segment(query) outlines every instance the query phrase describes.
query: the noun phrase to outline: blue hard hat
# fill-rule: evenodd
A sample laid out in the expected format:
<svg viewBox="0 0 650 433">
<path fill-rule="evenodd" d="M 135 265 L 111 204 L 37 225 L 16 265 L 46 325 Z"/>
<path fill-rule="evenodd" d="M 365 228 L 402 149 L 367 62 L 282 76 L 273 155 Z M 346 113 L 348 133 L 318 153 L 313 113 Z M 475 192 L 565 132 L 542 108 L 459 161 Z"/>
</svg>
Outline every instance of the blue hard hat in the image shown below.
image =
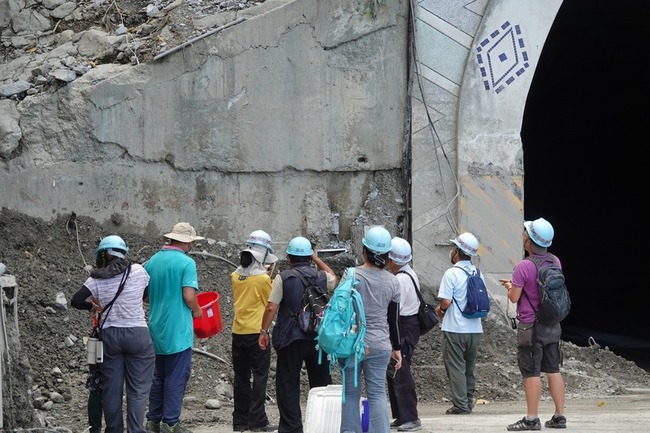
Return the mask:
<svg viewBox="0 0 650 433">
<path fill-rule="evenodd" d="M 363 245 L 367 247 L 370 250 L 382 254 L 389 252 L 391 250 L 392 242 L 390 233 L 384 228 L 380 226 L 372 226 L 367 232 L 365 236 L 362 240 Z"/>
<path fill-rule="evenodd" d="M 294 237 L 289 243 L 286 252 L 288 255 L 299 256 L 312 256 L 313 252 L 311 242 L 307 238 L 303 237 Z"/>
<path fill-rule="evenodd" d="M 124 240 L 120 237 L 116 235 L 109 235 L 102 239 L 99 245 L 93 254 L 94 258 L 99 252 L 110 249 L 123 251 L 124 253 L 128 252 L 128 248 Z"/>
</svg>

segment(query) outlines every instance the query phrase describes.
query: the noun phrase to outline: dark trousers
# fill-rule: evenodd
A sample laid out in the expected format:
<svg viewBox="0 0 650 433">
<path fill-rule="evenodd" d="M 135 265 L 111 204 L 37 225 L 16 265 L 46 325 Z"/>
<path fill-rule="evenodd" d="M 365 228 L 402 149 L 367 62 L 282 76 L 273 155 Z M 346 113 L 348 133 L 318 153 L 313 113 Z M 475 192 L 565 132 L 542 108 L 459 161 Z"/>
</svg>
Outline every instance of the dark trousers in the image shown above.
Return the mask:
<svg viewBox="0 0 650 433">
<path fill-rule="evenodd" d="M 267 385 L 271 356 L 270 347 L 263 351 L 258 346 L 258 334 L 250 334 L 246 335 L 232 334 L 232 355 L 234 374 L 234 398 L 233 425 L 257 427 L 269 424 L 265 408 Z"/>
<path fill-rule="evenodd" d="M 411 370 L 412 360 L 413 355 L 420 336 L 419 324 L 417 315 L 411 316 L 400 316 L 400 331 L 402 351 L 402 366 L 397 372 L 394 378 L 387 377 L 389 399 L 393 418 L 402 422 L 412 421 L 418 419 L 417 402 L 417 397 L 415 385 Z"/>
<path fill-rule="evenodd" d="M 168 355 L 156 355 L 155 360 L 155 370 L 149 398 L 149 411 L 146 418 L 156 423 L 162 421 L 171 426 L 180 421 L 183 399 L 187 384 L 191 373 L 192 355 L 192 348 L 189 348 L 184 351 Z"/>
<path fill-rule="evenodd" d="M 102 427 L 102 419 L 103 415 L 102 408 L 102 396 L 101 392 L 90 392 L 88 398 L 87 406 L 88 412 L 88 421 L 90 428 L 90 433 L 101 433 Z"/>
<path fill-rule="evenodd" d="M 298 340 L 281 349 L 277 350 L 276 395 L 280 418 L 278 433 L 303 433 L 300 393 L 301 369 L 304 361 L 307 371 L 310 388 L 325 386 L 332 383 L 328 361 L 323 355 L 322 364 L 318 365 L 318 353 L 315 348 L 316 340 Z"/>
</svg>

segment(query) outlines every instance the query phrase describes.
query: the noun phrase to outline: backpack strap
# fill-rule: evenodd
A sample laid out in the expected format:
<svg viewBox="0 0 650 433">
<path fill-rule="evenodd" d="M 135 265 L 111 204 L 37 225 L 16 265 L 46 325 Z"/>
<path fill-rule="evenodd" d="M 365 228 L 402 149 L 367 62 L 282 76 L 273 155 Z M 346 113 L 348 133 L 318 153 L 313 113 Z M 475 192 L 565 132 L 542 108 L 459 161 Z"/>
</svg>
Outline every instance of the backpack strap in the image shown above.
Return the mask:
<svg viewBox="0 0 650 433">
<path fill-rule="evenodd" d="M 475 272 L 473 273 L 468 272 L 464 267 L 454 265 L 453 267 L 456 268 L 460 269 L 466 274 L 468 278 L 472 276 L 477 275 L 480 277 L 480 271 L 476 266 L 475 268 Z M 452 296 L 452 300 L 456 305 L 459 310 L 461 310 L 460 306 L 457 300 Z"/>
<path fill-rule="evenodd" d="M 306 281 L 304 276 L 299 272 L 295 269 L 291 269 L 291 273 L 300 279 L 303 285 L 303 294 L 304 296 L 304 291 L 310 284 Z M 296 319 L 301 307 L 301 305 L 299 305 L 299 309 L 295 312 L 291 311 L 291 316 L 295 319 Z M 312 285 L 317 285 L 318 279 L 318 272 L 316 275 L 316 283 Z"/>
<path fill-rule="evenodd" d="M 550 262 L 554 264 L 556 263 L 555 256 L 552 254 L 547 252 L 547 257 L 543 259 L 539 257 L 534 255 L 529 255 L 523 259 L 533 262 L 536 267 L 537 272 L 536 277 L 536 283 L 538 288 L 538 292 L 541 300 L 542 294 L 542 289 L 539 283 L 538 274 L 539 276 L 539 270 L 542 264 L 546 262 Z M 522 287 L 522 293 L 533 310 L 536 315 L 538 310 L 534 308 L 530 299 Z"/>
<path fill-rule="evenodd" d="M 405 274 L 409 276 L 413 284 L 416 293 L 421 303 L 421 304 L 425 304 L 427 302 L 425 302 L 421 293 L 415 281 L 415 280 L 411 274 L 405 271 L 399 271 L 396 273 L 401 274 Z"/>
</svg>

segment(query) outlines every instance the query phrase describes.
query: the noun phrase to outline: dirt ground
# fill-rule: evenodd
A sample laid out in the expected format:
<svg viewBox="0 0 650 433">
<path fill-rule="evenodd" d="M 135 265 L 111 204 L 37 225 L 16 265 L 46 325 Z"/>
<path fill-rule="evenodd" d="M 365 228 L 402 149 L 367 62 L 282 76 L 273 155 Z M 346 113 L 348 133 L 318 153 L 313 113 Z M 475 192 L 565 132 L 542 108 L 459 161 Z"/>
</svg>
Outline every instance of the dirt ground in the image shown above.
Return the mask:
<svg viewBox="0 0 650 433">
<path fill-rule="evenodd" d="M 142 264 L 162 245 L 162 237 L 125 234 L 118 218 L 107 228 L 87 216 L 60 215 L 50 223 L 3 208 L 0 212 L 0 262 L 6 266 L 4 277 L 15 276 L 16 288 L 5 288 L 4 301 L 9 350 L 5 358 L 5 376 L 3 380 L 4 427 L 46 427 L 81 432 L 86 428 L 86 366 L 83 339 L 90 332 L 91 323 L 87 313 L 67 307 L 72 296 L 87 277 L 92 253 L 101 238 L 109 234 L 118 234 L 124 237 L 130 249 L 129 257 Z M 224 328 L 220 334 L 207 340 L 195 340 L 193 372 L 187 389 L 182 416 L 191 429 L 206 426 L 230 426 L 232 407 L 232 372 L 230 352 L 230 326 L 232 322 L 232 299 L 229 276 L 235 267 L 241 245 L 229 245 L 217 239 L 198 242 L 192 257 L 197 261 L 201 291 L 218 291 Z M 568 399 L 600 398 L 634 394 L 637 390 L 650 388 L 650 374 L 634 364 L 599 346 L 579 347 L 564 342 L 564 370 Z M 524 399 L 519 372 L 516 365 L 514 333 L 496 308 L 484 321 L 485 332 L 476 372 L 478 383 L 476 398 L 489 403 L 511 403 L 513 413 L 522 413 Z M 448 405 L 448 385 L 441 359 L 439 330 L 435 329 L 421 339 L 416 352 L 414 371 L 422 408 Z M 268 387 L 268 415 L 277 422 L 278 414 L 275 402 L 274 352 Z M 340 276 L 344 267 L 354 263 L 355 257 L 350 253 L 324 258 Z M 434 295 L 431 288 L 425 288 L 425 296 L 432 302 Z M 207 400 L 216 400 L 216 408 L 206 408 Z M 303 390 L 305 404 L 308 392 L 306 381 Z M 280 261 L 278 270 L 287 265 Z M 335 383 L 339 378 L 335 371 Z"/>
</svg>

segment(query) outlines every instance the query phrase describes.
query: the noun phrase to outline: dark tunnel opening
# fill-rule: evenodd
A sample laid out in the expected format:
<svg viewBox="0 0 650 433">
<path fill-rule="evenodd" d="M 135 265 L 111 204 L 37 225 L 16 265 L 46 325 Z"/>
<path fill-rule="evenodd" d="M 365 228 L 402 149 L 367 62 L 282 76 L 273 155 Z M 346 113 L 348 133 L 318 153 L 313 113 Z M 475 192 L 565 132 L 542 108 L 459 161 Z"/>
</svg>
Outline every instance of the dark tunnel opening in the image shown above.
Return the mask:
<svg viewBox="0 0 650 433">
<path fill-rule="evenodd" d="M 546 41 L 527 99 L 521 134 L 524 151 L 524 215 L 527 220 L 544 217 L 554 225 L 556 235 L 550 251 L 558 255 L 562 261 L 573 304 L 571 313 L 563 323 L 563 339 L 581 346 L 591 345 L 589 338 L 650 371 L 650 347 L 646 311 L 650 298 L 650 287 L 642 261 L 646 250 L 645 221 L 640 205 L 648 195 L 643 179 L 647 159 L 647 127 L 650 120 L 647 26 L 650 21 L 650 3 L 626 0 L 613 3 L 606 0 L 564 0 Z"/>
</svg>

